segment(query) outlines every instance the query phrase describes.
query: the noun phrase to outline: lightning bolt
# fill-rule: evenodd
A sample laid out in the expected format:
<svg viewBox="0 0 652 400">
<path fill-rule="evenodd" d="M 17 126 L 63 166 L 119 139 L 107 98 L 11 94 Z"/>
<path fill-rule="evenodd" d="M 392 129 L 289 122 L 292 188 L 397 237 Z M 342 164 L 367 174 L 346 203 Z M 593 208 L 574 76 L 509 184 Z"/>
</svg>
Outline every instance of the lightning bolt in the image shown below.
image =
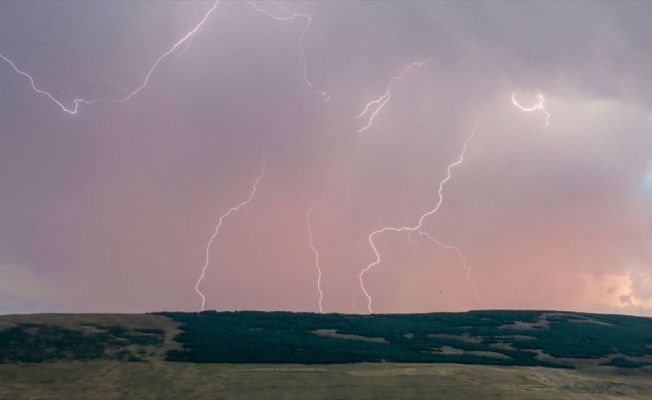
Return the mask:
<svg viewBox="0 0 652 400">
<path fill-rule="evenodd" d="M 216 225 L 215 230 L 206 247 L 206 259 L 200 276 L 195 286 L 195 291 L 202 297 L 201 311 L 204 311 L 205 303 L 205 295 L 199 290 L 199 286 L 204 277 L 210 261 L 210 248 L 213 242 L 218 235 L 223 222 L 227 217 L 241 208 L 244 207 L 253 199 L 257 189 L 257 185 L 264 175 L 266 169 L 265 162 L 263 159 L 263 167 L 261 172 L 254 183 L 250 195 L 247 199 L 236 206 L 231 208 L 219 218 L 218 224 Z"/>
<path fill-rule="evenodd" d="M 458 247 L 444 244 L 434 238 L 427 232 L 419 231 L 419 234 L 426 237 L 434 243 L 438 245 L 445 250 L 453 250 L 457 255 L 460 259 L 462 263 L 462 268 L 467 271 L 466 278 L 470 283 L 472 287 L 474 296 L 476 300 L 480 303 L 482 302 L 477 293 L 477 288 L 475 283 L 471 277 L 472 269 L 467 263 L 466 258 Z"/>
<path fill-rule="evenodd" d="M 21 70 L 9 59 L 0 52 L 0 58 L 10 64 L 17 73 L 28 78 L 34 91 L 39 94 L 43 94 L 56 104 L 65 112 L 71 114 L 77 114 L 80 104 L 90 104 L 101 101 L 122 102 L 126 102 L 141 91 L 147 84 L 151 76 L 162 60 L 166 58 L 180 46 L 191 39 L 206 22 L 217 6 L 220 0 L 217 0 L 209 10 L 205 14 L 202 20 L 190 31 L 181 39 L 175 43 L 172 47 L 157 59 L 146 74 L 144 79 L 140 85 L 134 90 L 130 92 L 124 97 L 119 99 L 101 98 L 90 100 L 79 98 L 73 99 L 74 107 L 68 108 L 50 93 L 44 90 L 37 88 L 35 81 L 31 75 Z"/>
<path fill-rule="evenodd" d="M 142 82 L 134 89 L 130 91 L 120 98 L 111 98 L 107 97 L 91 99 L 77 98 L 72 100 L 73 106 L 67 106 L 49 92 L 38 87 L 34 78 L 28 73 L 18 68 L 14 62 L 0 52 L 0 58 L 10 65 L 16 73 L 20 74 L 28 79 L 34 92 L 44 95 L 51 101 L 55 103 L 62 111 L 73 115 L 78 113 L 81 104 L 85 104 L 89 105 L 97 102 L 108 101 L 116 103 L 120 103 L 128 101 L 146 87 L 152 75 L 162 61 L 173 53 L 182 46 L 184 46 L 177 55 L 177 59 L 187 50 L 192 40 L 195 36 L 205 25 L 219 4 L 220 0 L 216 0 L 197 25 L 184 36 L 176 42 L 154 62 L 146 74 Z M 300 17 L 306 19 L 306 23 L 299 39 L 300 59 L 303 66 L 304 78 L 305 83 L 313 90 L 321 96 L 324 101 L 328 101 L 329 98 L 326 92 L 320 90 L 308 79 L 308 64 L 304 56 L 304 51 L 303 40 L 312 20 L 310 14 L 298 14 L 276 3 L 277 6 L 291 15 L 287 17 L 278 17 L 260 8 L 253 2 L 247 1 L 246 3 L 252 6 L 255 10 L 263 13 L 267 16 L 276 20 L 285 21 Z M 124 90 L 115 84 L 110 84 L 118 88 L 124 92 Z"/>
<path fill-rule="evenodd" d="M 253 1 L 246 1 L 246 3 L 253 7 L 257 11 L 262 13 L 268 17 L 278 21 L 288 21 L 297 18 L 304 18 L 306 22 L 302 31 L 299 37 L 299 59 L 303 67 L 304 82 L 315 92 L 320 95 L 323 101 L 328 101 L 329 97 L 326 92 L 319 89 L 311 82 L 308 76 L 308 63 L 304 56 L 304 44 L 303 46 L 304 37 L 312 21 L 312 17 L 308 14 L 299 14 L 288 9 L 276 2 L 272 3 L 289 15 L 285 17 L 279 17 L 259 7 Z"/>
<path fill-rule="evenodd" d="M 28 78 L 31 84 L 32 88 L 36 93 L 45 95 L 52 101 L 58 105 L 64 112 L 71 114 L 76 114 L 78 110 L 80 104 L 91 104 L 98 101 L 104 100 L 105 99 L 84 100 L 86 99 L 77 98 L 73 100 L 74 104 L 74 107 L 69 109 L 63 104 L 48 92 L 37 88 L 34 79 L 27 73 L 17 68 L 13 61 L 7 58 L 0 52 L 0 57 L 5 61 L 10 64 L 13 69 L 19 74 L 24 76 Z"/>
<path fill-rule="evenodd" d="M 369 115 L 369 118 L 367 124 L 357 130 L 356 133 L 361 133 L 368 129 L 372 124 L 375 117 L 381 110 L 391 99 L 391 89 L 395 81 L 399 80 L 411 69 L 417 66 L 421 66 L 430 60 L 430 56 L 428 58 L 422 61 L 415 62 L 406 66 L 397 76 L 391 78 L 384 94 L 377 99 L 367 103 L 363 111 L 354 118 L 354 120 Z M 371 108 L 375 111 L 370 112 Z"/>
<path fill-rule="evenodd" d="M 460 164 L 464 161 L 464 156 L 468 144 L 472 139 L 477 129 L 476 125 L 464 143 L 463 148 L 457 160 L 447 167 L 447 176 L 439 183 L 438 196 L 439 200 L 433 209 L 422 214 L 416 226 L 411 227 L 407 226 L 401 227 L 384 227 L 373 232 L 368 237 L 368 241 L 375 254 L 375 260 L 360 272 L 359 277 L 360 286 L 368 300 L 368 308 L 370 313 L 372 313 L 372 299 L 365 287 L 363 278 L 366 273 L 381 262 L 381 256 L 374 242 L 374 237 L 386 232 L 407 233 L 416 233 L 421 236 L 425 236 L 435 243 L 447 250 L 451 249 L 457 251 L 458 256 L 460 256 L 468 272 L 467 277 L 470 281 L 470 276 L 471 270 L 466 263 L 466 259 L 458 248 L 451 246 L 447 246 L 431 237 L 427 232 L 422 231 L 422 227 L 425 219 L 438 211 L 443 201 L 443 186 L 451 179 L 451 169 Z M 475 284 L 471 281 L 474 291 L 475 295 Z M 478 298 L 476 293 L 476 299 Z"/>
<path fill-rule="evenodd" d="M 522 106 L 516 101 L 515 96 L 515 92 L 513 92 L 511 98 L 514 105 L 520 109 L 525 112 L 530 112 L 538 110 L 541 110 L 546 117 L 546 121 L 545 126 L 549 126 L 549 121 L 550 115 L 545 109 L 543 105 L 545 101 L 544 97 L 540 91 L 538 91 L 537 100 L 538 98 L 538 104 L 528 108 Z"/>
<path fill-rule="evenodd" d="M 325 196 L 319 203 L 312 204 L 309 210 L 306 215 L 306 224 L 308 232 L 309 242 L 310 247 L 314 255 L 315 259 L 315 265 L 317 269 L 318 273 L 317 283 L 317 287 L 319 294 L 319 310 L 321 314 L 323 311 L 322 305 L 323 297 L 323 293 L 321 287 L 321 283 L 322 273 L 319 261 L 319 253 L 315 246 L 314 247 L 312 229 L 310 219 L 312 213 L 316 207 L 322 206 L 325 200 Z"/>
</svg>

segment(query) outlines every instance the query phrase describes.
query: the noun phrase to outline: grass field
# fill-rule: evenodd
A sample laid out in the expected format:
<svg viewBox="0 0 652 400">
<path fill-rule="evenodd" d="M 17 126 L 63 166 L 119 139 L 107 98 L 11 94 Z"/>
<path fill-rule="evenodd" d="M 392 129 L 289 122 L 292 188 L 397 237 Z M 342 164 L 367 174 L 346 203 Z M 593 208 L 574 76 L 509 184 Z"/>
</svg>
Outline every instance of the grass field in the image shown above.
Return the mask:
<svg viewBox="0 0 652 400">
<path fill-rule="evenodd" d="M 282 399 L 308 400 L 313 399 L 476 399 L 537 400 L 582 399 L 586 400 L 629 399 L 649 400 L 652 396 L 652 370 L 625 370 L 603 367 L 578 370 L 569 370 L 534 367 L 505 367 L 444 364 L 401 364 L 379 363 L 369 364 L 323 365 L 198 364 L 165 362 L 127 363 L 107 361 L 8 365 L 0 365 L 0 394 L 5 400 L 16 399 Z"/>
</svg>

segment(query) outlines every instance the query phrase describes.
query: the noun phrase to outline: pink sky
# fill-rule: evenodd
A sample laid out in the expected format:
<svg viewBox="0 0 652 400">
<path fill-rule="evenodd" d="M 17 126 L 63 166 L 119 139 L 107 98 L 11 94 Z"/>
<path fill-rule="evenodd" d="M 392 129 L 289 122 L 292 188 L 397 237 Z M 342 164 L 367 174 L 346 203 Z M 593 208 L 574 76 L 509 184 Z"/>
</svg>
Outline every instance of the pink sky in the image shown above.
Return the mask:
<svg viewBox="0 0 652 400">
<path fill-rule="evenodd" d="M 314 2 L 262 3 L 221 2 L 194 36 L 154 66 L 156 61 L 200 22 L 213 2 L 14 2 L 0 10 L 0 170 L 0 312 L 134 312 L 201 309 L 201 299 L 195 288 L 206 260 L 206 246 L 221 216 L 247 199 L 264 165 L 265 170 L 252 200 L 226 217 L 210 248 L 210 261 L 199 287 L 207 309 L 320 311 L 329 312 L 368 313 L 369 303 L 358 277 L 376 259 L 368 237 L 380 228 L 416 226 L 421 216 L 438 205 L 440 185 L 475 127 L 462 163 L 452 168 L 437 212 L 425 219 L 420 230 L 446 245 L 458 248 L 464 257 L 417 234 L 385 232 L 372 238 L 382 260 L 362 275 L 374 312 L 419 312 L 479 309 L 552 309 L 652 315 L 652 264 L 650 218 L 652 203 L 652 104 L 650 3 L 542 3 Z M 149 71 L 147 85 L 128 100 L 81 104 L 74 116 L 61 109 L 74 107 L 74 98 L 122 100 L 142 84 Z M 370 101 L 387 100 L 365 131 L 371 113 L 356 119 Z M 512 103 L 512 93 L 523 107 L 535 106 L 540 91 L 550 121 L 540 109 L 525 113 Z M 314 204 L 310 220 L 322 281 L 308 237 L 307 213 Z M 34 91 L 29 80 L 14 68 L 31 75 L 38 90 L 47 91 L 53 99 Z M 408 65 L 426 60 L 395 79 Z"/>
</svg>

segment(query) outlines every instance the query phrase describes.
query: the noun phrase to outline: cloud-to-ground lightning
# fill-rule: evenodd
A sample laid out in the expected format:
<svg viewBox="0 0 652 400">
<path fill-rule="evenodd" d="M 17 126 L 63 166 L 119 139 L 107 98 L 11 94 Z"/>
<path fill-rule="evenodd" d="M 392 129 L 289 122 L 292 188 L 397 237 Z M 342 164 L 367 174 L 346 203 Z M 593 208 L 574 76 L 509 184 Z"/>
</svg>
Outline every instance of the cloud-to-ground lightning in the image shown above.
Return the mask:
<svg viewBox="0 0 652 400">
<path fill-rule="evenodd" d="M 447 245 L 432 237 L 429 233 L 425 232 L 419 230 L 420 236 L 425 236 L 434 243 L 441 247 L 446 251 L 451 250 L 455 251 L 455 252 L 460 259 L 462 263 L 462 268 L 467 271 L 466 278 L 470 283 L 472 287 L 474 296 L 477 301 L 480 303 L 482 302 L 477 294 L 477 288 L 475 282 L 471 278 L 472 269 L 467 263 L 466 258 L 458 247 L 454 246 Z"/>
<path fill-rule="evenodd" d="M 314 255 L 315 265 L 317 269 L 318 274 L 317 281 L 317 289 L 319 293 L 319 310 L 321 314 L 323 311 L 322 305 L 323 297 L 323 292 L 321 286 L 322 272 L 320 264 L 320 258 L 319 253 L 313 242 L 313 235 L 311 223 L 311 215 L 315 208 L 323 205 L 325 198 L 323 198 L 320 202 L 312 204 L 308 211 L 306 215 L 306 224 L 308 232 L 309 244 L 312 251 Z"/>
<path fill-rule="evenodd" d="M 373 232 L 368 237 L 368 241 L 375 255 L 375 260 L 360 272 L 359 277 L 359 281 L 361 288 L 368 300 L 368 310 L 372 314 L 372 299 L 365 287 L 363 277 L 368 272 L 375 266 L 381 262 L 381 256 L 374 242 L 374 237 L 386 232 L 405 233 L 411 234 L 415 232 L 421 236 L 425 236 L 432 241 L 447 250 L 450 249 L 456 250 L 464 263 L 464 266 L 467 270 L 467 279 L 472 283 L 475 295 L 475 285 L 470 278 L 470 269 L 466 264 L 466 260 L 458 248 L 445 245 L 431 237 L 427 232 L 422 231 L 423 224 L 426 218 L 436 213 L 439 209 L 443 201 L 443 187 L 451 178 L 451 169 L 464 162 L 464 156 L 468 144 L 472 139 L 478 127 L 475 127 L 464 143 L 463 148 L 457 160 L 447 167 L 447 176 L 440 182 L 438 190 L 438 201 L 434 208 L 421 215 L 417 225 L 411 227 L 407 226 L 401 227 L 384 227 Z"/>
<path fill-rule="evenodd" d="M 359 119 L 369 114 L 369 118 L 367 124 L 357 130 L 356 133 L 361 133 L 368 129 L 372 124 L 375 117 L 386 104 L 390 101 L 391 95 L 391 89 L 395 81 L 399 80 L 411 69 L 417 66 L 421 66 L 429 61 L 430 57 L 427 59 L 409 64 L 396 76 L 391 78 L 384 94 L 377 99 L 367 103 L 363 111 L 353 119 Z"/>
<path fill-rule="evenodd" d="M 543 105 L 545 100 L 540 90 L 537 95 L 538 102 L 539 103 L 531 107 L 525 107 L 521 105 L 516 101 L 515 96 L 515 92 L 513 92 L 511 98 L 514 105 L 520 109 L 525 112 L 530 112 L 534 111 L 539 110 L 546 116 L 546 121 L 545 126 L 549 126 L 549 119 L 551 115 L 546 111 Z"/>
<path fill-rule="evenodd" d="M 59 100 L 55 98 L 52 94 L 44 90 L 38 89 L 32 76 L 16 67 L 15 63 L 0 53 L 0 58 L 10 64 L 15 71 L 29 79 L 33 90 L 37 93 L 42 94 L 46 96 L 55 103 L 65 112 L 71 114 L 77 114 L 80 104 L 90 104 L 101 101 L 126 102 L 141 91 L 147 85 L 152 74 L 159 64 L 164 59 L 172 53 L 179 47 L 191 39 L 206 22 L 217 6 L 220 0 L 216 0 L 210 9 L 204 15 L 201 21 L 190 31 L 182 38 L 175 43 L 172 47 L 158 58 L 147 72 L 141 84 L 135 89 L 126 94 L 124 97 L 118 99 L 104 98 L 89 100 L 79 98 L 73 99 L 74 107 L 68 108 Z"/>
<path fill-rule="evenodd" d="M 303 46 L 304 37 L 312 21 L 312 17 L 308 14 L 300 14 L 292 11 L 281 5 L 276 2 L 273 2 L 274 5 L 290 15 L 283 17 L 279 17 L 259 7 L 253 1 L 246 1 L 246 3 L 253 7 L 256 11 L 260 12 L 269 17 L 278 21 L 288 21 L 297 18 L 304 18 L 306 22 L 302 31 L 299 37 L 299 58 L 303 67 L 304 79 L 305 83 L 315 92 L 320 95 L 324 101 L 328 101 L 329 97 L 326 92 L 319 89 L 311 82 L 308 76 L 308 63 L 304 55 L 304 44 Z"/>
<path fill-rule="evenodd" d="M 266 167 L 263 161 L 263 167 L 261 172 L 254 183 L 249 197 L 238 205 L 230 208 L 227 212 L 220 216 L 218 223 L 215 228 L 215 231 L 208 242 L 206 248 L 206 259 L 200 276 L 195 286 L 195 291 L 200 295 L 202 300 L 201 305 L 201 311 L 204 311 L 205 303 L 205 295 L 199 290 L 199 286 L 204 277 L 210 261 L 210 248 L 213 242 L 220 232 L 220 229 L 224 220 L 230 215 L 245 206 L 252 201 L 256 193 L 259 182 L 264 176 Z"/>
</svg>

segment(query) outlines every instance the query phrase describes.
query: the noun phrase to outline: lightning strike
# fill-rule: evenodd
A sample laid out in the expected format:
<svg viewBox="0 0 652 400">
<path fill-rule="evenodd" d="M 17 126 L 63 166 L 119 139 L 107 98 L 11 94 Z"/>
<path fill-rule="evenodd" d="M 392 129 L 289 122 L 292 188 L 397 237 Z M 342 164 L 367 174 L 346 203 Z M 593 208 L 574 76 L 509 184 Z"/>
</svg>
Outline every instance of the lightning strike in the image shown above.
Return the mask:
<svg viewBox="0 0 652 400">
<path fill-rule="evenodd" d="M 216 8 L 220 0 L 216 0 L 211 8 L 205 14 L 202 20 L 190 31 L 181 39 L 175 43 L 172 47 L 157 59 L 146 74 L 144 79 L 140 85 L 134 90 L 130 92 L 124 97 L 119 99 L 101 98 L 89 100 L 79 98 L 73 99 L 74 107 L 68 108 L 50 93 L 44 90 L 38 89 L 32 76 L 21 70 L 9 59 L 0 52 L 0 58 L 10 64 L 17 73 L 28 78 L 34 91 L 39 94 L 43 94 L 56 104 L 65 112 L 71 114 L 77 114 L 80 104 L 90 104 L 101 101 L 122 102 L 126 102 L 141 91 L 147 84 L 153 72 L 157 68 L 161 61 L 171 54 L 180 46 L 192 38 L 205 23 Z"/>
<path fill-rule="evenodd" d="M 58 105 L 64 112 L 71 114 L 76 114 L 78 110 L 80 104 L 91 104 L 98 101 L 104 100 L 106 99 L 100 99 L 88 100 L 77 98 L 73 100 L 74 107 L 69 109 L 62 103 L 53 96 L 48 92 L 37 88 L 34 80 L 31 75 L 19 69 L 14 63 L 14 62 L 7 58 L 0 52 L 0 57 L 5 61 L 10 64 L 13 69 L 19 74 L 24 76 L 29 79 L 31 84 L 32 88 L 36 93 L 45 95 L 52 101 Z"/>
<path fill-rule="evenodd" d="M 322 273 L 319 261 L 319 253 L 315 246 L 314 247 L 312 229 L 310 219 L 311 215 L 315 208 L 323 205 L 325 198 L 322 198 L 321 202 L 312 204 L 309 210 L 306 215 L 306 225 L 308 230 L 309 244 L 311 249 L 314 254 L 315 260 L 315 265 L 317 269 L 318 273 L 317 283 L 317 287 L 319 294 L 319 312 L 323 313 L 322 303 L 323 299 L 323 292 L 321 287 L 321 283 Z"/>
<path fill-rule="evenodd" d="M 420 231 L 419 235 L 424 236 L 445 250 L 453 250 L 457 255 L 460 259 L 462 263 L 462 268 L 467 271 L 466 278 L 470 283 L 472 287 L 474 296 L 478 303 L 482 302 L 477 293 L 477 288 L 475 283 L 471 277 L 472 269 L 467 263 L 466 258 L 458 247 L 454 246 L 447 245 L 439 241 L 432 237 L 429 233 Z"/>
<path fill-rule="evenodd" d="M 460 164 L 464 161 L 464 156 L 468 144 L 472 139 L 477 129 L 476 125 L 464 143 L 463 148 L 458 158 L 458 160 L 450 164 L 447 168 L 447 176 L 440 182 L 438 190 L 438 201 L 433 209 L 422 214 L 416 226 L 411 227 L 407 226 L 401 227 L 384 227 L 373 232 L 368 237 L 368 241 L 375 255 L 375 260 L 360 272 L 359 276 L 359 280 L 361 288 L 368 300 L 368 311 L 373 314 L 372 307 L 372 299 L 365 287 L 363 279 L 365 273 L 369 271 L 381 262 L 381 256 L 374 242 L 374 237 L 386 232 L 407 233 L 409 234 L 416 233 L 421 236 L 425 236 L 435 243 L 446 249 L 451 249 L 456 250 L 464 263 L 464 268 L 468 270 L 467 277 L 470 281 L 470 276 L 471 270 L 466 264 L 466 260 L 458 248 L 451 246 L 447 246 L 431 237 L 427 232 L 422 231 L 422 227 L 425 219 L 438 211 L 443 201 L 443 187 L 451 178 L 451 172 L 452 168 Z M 475 295 L 475 284 L 471 281 L 474 291 Z M 476 299 L 478 298 L 476 293 Z"/>
<path fill-rule="evenodd" d="M 308 76 L 308 63 L 304 56 L 304 44 L 303 46 L 304 37 L 312 21 L 312 17 L 308 14 L 300 14 L 290 10 L 276 2 L 272 3 L 289 15 L 285 17 L 279 17 L 259 7 L 253 1 L 245 1 L 257 11 L 262 13 L 268 17 L 278 21 L 289 21 L 298 18 L 304 18 L 306 22 L 302 31 L 299 37 L 299 59 L 303 67 L 304 82 L 315 92 L 321 96 L 322 100 L 326 102 L 330 99 L 326 92 L 319 89 L 311 82 Z"/>
<path fill-rule="evenodd" d="M 549 121 L 550 115 L 545 109 L 543 105 L 545 100 L 541 92 L 539 91 L 537 96 L 538 104 L 528 108 L 522 106 L 516 101 L 515 96 L 515 92 L 513 92 L 511 98 L 514 105 L 520 109 L 525 112 L 530 112 L 538 110 L 541 110 L 546 117 L 546 121 L 545 126 L 549 126 Z"/>
<path fill-rule="evenodd" d="M 204 26 L 219 4 L 220 0 L 216 0 L 197 25 L 184 36 L 176 42 L 164 53 L 156 60 L 147 72 L 141 84 L 120 98 L 107 98 L 109 97 L 90 99 L 76 98 L 72 100 L 73 106 L 66 106 L 63 101 L 59 100 L 49 92 L 38 87 L 33 77 L 28 73 L 18 68 L 14 62 L 0 52 L 0 58 L 6 62 L 13 68 L 15 72 L 23 76 L 28 79 L 34 92 L 44 95 L 51 101 L 55 103 L 62 111 L 73 115 L 78 113 L 81 104 L 92 104 L 97 102 L 108 101 L 118 103 L 126 102 L 146 87 L 152 75 L 162 61 L 173 53 L 182 46 L 184 46 L 177 56 L 177 60 L 188 48 L 192 40 L 195 36 Z M 328 101 L 329 98 L 326 92 L 320 90 L 308 79 L 308 64 L 304 56 L 304 51 L 303 40 L 312 20 L 310 14 L 302 14 L 296 13 L 280 5 L 275 3 L 275 5 L 291 15 L 287 17 L 278 17 L 258 7 L 255 3 L 248 1 L 247 4 L 251 5 L 255 10 L 263 13 L 267 16 L 276 20 L 282 21 L 286 21 L 298 18 L 306 18 L 306 23 L 299 39 L 300 56 L 299 57 L 303 66 L 304 78 L 305 83 L 314 91 L 320 95 L 324 101 Z M 111 85 L 123 91 L 125 90 L 114 84 Z"/>
<path fill-rule="evenodd" d="M 361 113 L 354 117 L 354 120 L 364 117 L 370 113 L 369 118 L 366 125 L 357 130 L 356 133 L 361 133 L 368 129 L 372 124 L 375 117 L 386 104 L 390 101 L 391 95 L 391 89 L 395 81 L 400 80 L 408 71 L 416 66 L 421 66 L 431 60 L 430 57 L 422 61 L 415 62 L 406 66 L 399 74 L 391 79 L 385 93 L 377 99 L 369 102 Z M 371 113 L 370 109 L 375 109 Z"/>
<path fill-rule="evenodd" d="M 200 276 L 195 286 L 195 291 L 202 297 L 201 307 L 201 311 L 204 311 L 205 303 L 205 295 L 199 290 L 199 286 L 204 277 L 210 261 L 210 248 L 213 242 L 218 235 L 223 222 L 228 216 L 245 206 L 253 199 L 257 189 L 257 185 L 264 175 L 266 167 L 264 161 L 261 173 L 254 182 L 250 195 L 247 199 L 236 206 L 231 208 L 219 218 L 218 224 L 216 225 L 215 230 L 206 247 L 206 259 Z"/>
</svg>

